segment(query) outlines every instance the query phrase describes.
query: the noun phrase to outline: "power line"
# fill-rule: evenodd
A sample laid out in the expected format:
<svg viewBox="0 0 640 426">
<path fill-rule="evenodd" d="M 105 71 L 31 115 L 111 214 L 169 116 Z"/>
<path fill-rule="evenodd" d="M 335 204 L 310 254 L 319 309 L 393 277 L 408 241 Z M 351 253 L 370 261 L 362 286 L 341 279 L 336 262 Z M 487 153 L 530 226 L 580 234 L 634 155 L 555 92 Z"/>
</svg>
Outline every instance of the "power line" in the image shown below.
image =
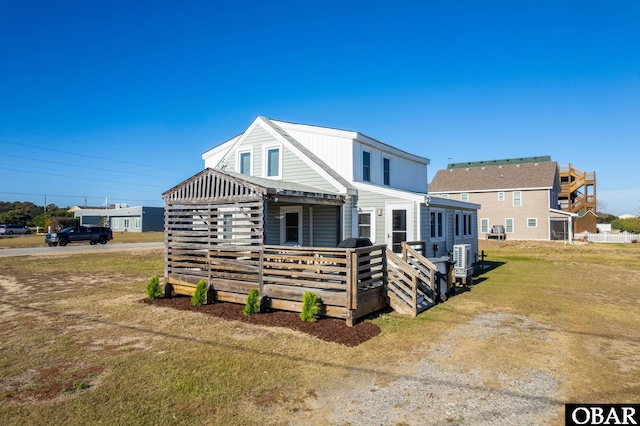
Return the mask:
<svg viewBox="0 0 640 426">
<path fill-rule="evenodd" d="M 87 169 L 94 171 L 101 171 L 126 175 L 147 177 L 163 179 L 172 179 L 174 178 L 166 176 L 151 175 L 142 173 L 138 173 L 126 171 L 89 166 L 78 165 L 74 164 L 73 167 L 74 169 L 78 168 Z M 40 159 L 21 156 L 8 154 L 3 154 L 3 157 L 9 157 L 23 159 L 30 161 L 43 163 L 48 164 L 56 164 L 60 165 L 69 166 L 69 163 L 58 162 L 50 160 L 40 160 Z"/>
<path fill-rule="evenodd" d="M 0 142 L 2 142 L 20 146 L 38 149 L 48 151 L 60 153 L 68 155 L 73 155 L 82 157 L 86 158 L 97 159 L 103 161 L 109 161 L 118 163 L 123 164 L 127 164 L 142 167 L 157 168 L 157 165 L 151 165 L 120 160 L 113 160 L 108 158 L 77 153 L 54 149 L 52 148 L 45 148 L 34 145 L 27 144 L 8 140 L 4 139 L 0 139 Z M 164 170 L 171 170 L 181 172 L 190 173 L 190 171 L 178 169 L 166 168 L 165 166 Z"/>
</svg>

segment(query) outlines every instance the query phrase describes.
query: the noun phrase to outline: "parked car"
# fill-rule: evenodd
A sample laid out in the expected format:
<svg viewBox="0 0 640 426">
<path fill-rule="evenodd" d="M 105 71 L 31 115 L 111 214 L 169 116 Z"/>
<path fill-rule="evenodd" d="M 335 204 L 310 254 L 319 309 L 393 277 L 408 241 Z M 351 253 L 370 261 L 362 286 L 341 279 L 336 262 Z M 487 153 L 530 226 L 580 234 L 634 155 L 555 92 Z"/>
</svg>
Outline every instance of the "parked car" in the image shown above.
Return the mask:
<svg viewBox="0 0 640 426">
<path fill-rule="evenodd" d="M 9 224 L 3 224 L 1 225 L 0 226 L 0 235 L 26 234 L 30 234 L 31 230 L 27 227 L 23 225 Z"/>
<path fill-rule="evenodd" d="M 93 245 L 98 243 L 105 244 L 113 238 L 111 228 L 105 227 L 93 227 L 80 226 L 76 227 L 67 227 L 58 232 L 48 233 L 45 234 L 45 244 L 52 246 L 66 246 L 68 243 L 73 242 L 89 241 Z"/>
</svg>

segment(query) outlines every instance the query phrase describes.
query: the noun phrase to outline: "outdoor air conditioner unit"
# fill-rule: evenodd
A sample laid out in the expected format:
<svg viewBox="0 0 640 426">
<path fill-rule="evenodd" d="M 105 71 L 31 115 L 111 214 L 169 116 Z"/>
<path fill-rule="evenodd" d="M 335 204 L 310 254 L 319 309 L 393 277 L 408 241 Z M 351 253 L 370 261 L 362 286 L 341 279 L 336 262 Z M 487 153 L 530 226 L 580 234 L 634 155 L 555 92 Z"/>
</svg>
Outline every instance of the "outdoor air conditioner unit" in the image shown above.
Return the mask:
<svg viewBox="0 0 640 426">
<path fill-rule="evenodd" d="M 454 268 L 458 268 L 463 269 L 472 267 L 471 248 L 471 244 L 459 244 L 453 246 L 453 256 Z"/>
</svg>

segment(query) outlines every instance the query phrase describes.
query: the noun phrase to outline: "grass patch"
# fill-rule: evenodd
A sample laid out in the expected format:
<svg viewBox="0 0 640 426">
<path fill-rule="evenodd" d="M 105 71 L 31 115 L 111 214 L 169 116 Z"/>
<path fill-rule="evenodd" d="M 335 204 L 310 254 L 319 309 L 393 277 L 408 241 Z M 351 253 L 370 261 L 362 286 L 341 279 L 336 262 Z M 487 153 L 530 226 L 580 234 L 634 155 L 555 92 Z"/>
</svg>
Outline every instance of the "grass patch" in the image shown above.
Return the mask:
<svg viewBox="0 0 640 426">
<path fill-rule="evenodd" d="M 0 249 L 18 248 L 45 247 L 44 238 L 44 234 L 32 234 L 30 235 L 24 235 L 4 236 L 0 237 Z M 164 232 L 147 232 L 143 233 L 129 232 L 113 232 L 113 240 L 109 241 L 108 244 L 127 243 L 164 242 Z M 90 244 L 87 242 L 82 242 L 80 243 L 70 243 L 73 244 Z"/>
</svg>

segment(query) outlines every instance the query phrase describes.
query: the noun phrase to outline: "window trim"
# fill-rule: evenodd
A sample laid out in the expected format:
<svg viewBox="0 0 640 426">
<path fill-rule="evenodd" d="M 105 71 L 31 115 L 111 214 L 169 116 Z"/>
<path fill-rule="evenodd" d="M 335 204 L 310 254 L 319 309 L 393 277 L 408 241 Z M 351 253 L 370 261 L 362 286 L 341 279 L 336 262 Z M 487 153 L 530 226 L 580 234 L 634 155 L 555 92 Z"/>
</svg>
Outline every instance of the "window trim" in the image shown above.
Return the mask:
<svg viewBox="0 0 640 426">
<path fill-rule="evenodd" d="M 370 215 L 370 225 L 369 223 L 370 230 L 370 234 L 369 238 L 372 243 L 375 244 L 376 230 L 376 213 L 374 208 L 360 208 L 357 212 L 357 229 L 358 231 L 357 236 L 360 237 L 360 225 L 359 218 L 361 214 L 366 214 Z"/>
<path fill-rule="evenodd" d="M 242 163 L 241 159 L 243 154 L 248 154 L 249 156 L 249 173 L 245 175 L 252 176 L 253 174 L 253 162 L 254 158 L 253 153 L 251 148 L 247 149 L 245 149 L 237 151 L 236 157 L 237 161 L 237 173 L 243 174 L 242 171 Z"/>
<path fill-rule="evenodd" d="M 118 217 L 112 217 L 111 220 L 111 227 L 115 229 L 119 229 L 120 227 L 120 222 Z"/>
<path fill-rule="evenodd" d="M 510 234 L 514 233 L 515 226 L 515 222 L 513 218 L 505 218 L 505 233 L 510 233 Z M 509 231 L 509 221 L 511 224 L 511 231 Z"/>
<path fill-rule="evenodd" d="M 282 143 L 277 145 L 265 145 L 263 148 L 263 174 L 264 178 L 271 179 L 282 179 L 282 168 L 283 156 Z M 273 150 L 278 150 L 278 174 L 273 176 L 268 176 L 269 168 L 269 158 L 268 153 Z"/>
<path fill-rule="evenodd" d="M 386 186 L 390 186 L 391 164 L 391 159 L 387 157 L 383 157 L 383 184 Z"/>
<path fill-rule="evenodd" d="M 429 218 L 430 240 L 444 240 L 446 236 L 446 211 L 443 209 L 431 208 Z"/>
<path fill-rule="evenodd" d="M 303 246 L 303 228 L 304 224 L 303 213 L 303 206 L 280 206 L 280 245 L 293 246 Z M 286 242 L 286 213 L 298 213 L 298 239 L 297 243 Z"/>
<path fill-rule="evenodd" d="M 480 221 L 481 226 L 480 228 L 480 232 L 484 234 L 487 233 L 489 233 L 490 227 L 490 223 L 489 218 L 481 218 Z"/>
<path fill-rule="evenodd" d="M 513 206 L 516 207 L 521 207 L 522 205 L 522 191 L 513 191 Z M 516 199 L 516 194 L 518 194 L 518 196 Z M 516 201 L 518 201 L 517 205 L 516 202 Z"/>
<path fill-rule="evenodd" d="M 141 229 L 142 219 L 141 217 L 136 217 L 134 223 L 134 227 L 137 229 Z"/>
<path fill-rule="evenodd" d="M 474 235 L 473 228 L 473 214 L 470 212 L 463 212 L 462 216 L 463 218 L 463 237 L 470 237 Z"/>
<path fill-rule="evenodd" d="M 457 237 L 461 237 L 462 235 L 462 227 L 460 222 L 462 218 L 462 212 L 459 210 L 455 210 L 454 215 L 454 236 Z"/>
<path fill-rule="evenodd" d="M 461 193 L 460 196 L 460 201 L 465 202 L 469 202 L 469 193 Z"/>
<path fill-rule="evenodd" d="M 498 200 L 499 202 L 503 202 L 505 199 L 505 194 L 502 190 L 501 192 L 498 192 Z"/>
<path fill-rule="evenodd" d="M 527 227 L 530 228 L 537 228 L 538 226 L 538 222 L 537 218 L 527 218 Z M 533 223 L 532 225 L 530 221 L 533 221 Z"/>
<path fill-rule="evenodd" d="M 363 150 L 362 153 L 362 181 L 367 182 L 371 182 L 371 152 L 369 151 Z M 367 160 L 368 164 L 365 164 L 365 156 L 368 156 Z"/>
</svg>

